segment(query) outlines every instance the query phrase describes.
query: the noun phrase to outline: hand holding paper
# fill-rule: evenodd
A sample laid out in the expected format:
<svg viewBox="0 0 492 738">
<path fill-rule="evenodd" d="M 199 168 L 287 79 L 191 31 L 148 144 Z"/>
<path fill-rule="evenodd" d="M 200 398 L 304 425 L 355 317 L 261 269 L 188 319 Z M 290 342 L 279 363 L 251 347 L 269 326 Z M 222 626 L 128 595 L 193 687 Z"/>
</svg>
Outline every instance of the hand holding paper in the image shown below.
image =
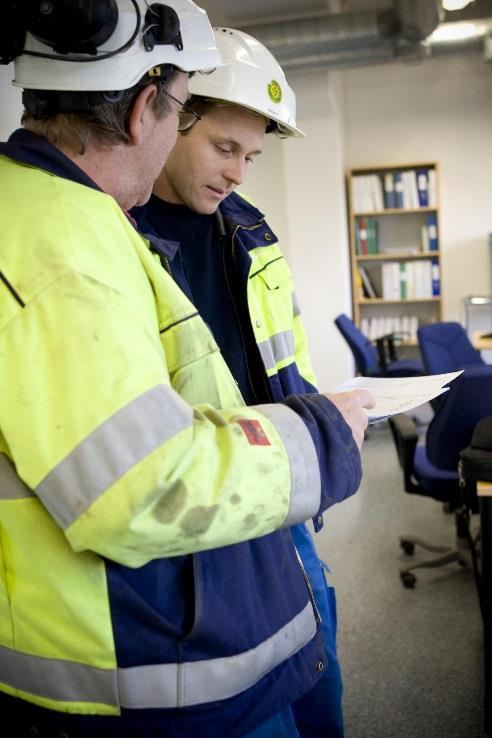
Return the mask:
<svg viewBox="0 0 492 738">
<path fill-rule="evenodd" d="M 356 388 L 355 390 L 345 392 L 327 393 L 325 395 L 337 408 L 342 415 L 346 423 L 350 426 L 356 443 L 360 450 L 364 439 L 364 434 L 368 424 L 368 409 L 373 407 L 374 401 L 372 394 L 365 389 Z"/>
<path fill-rule="evenodd" d="M 381 421 L 392 415 L 408 411 L 417 407 L 446 392 L 449 388 L 445 386 L 458 377 L 463 371 L 415 377 L 387 378 L 356 377 L 341 384 L 332 389 L 330 393 L 346 392 L 350 390 L 361 389 L 369 390 L 375 401 L 374 406 L 365 410 L 370 424 Z"/>
</svg>

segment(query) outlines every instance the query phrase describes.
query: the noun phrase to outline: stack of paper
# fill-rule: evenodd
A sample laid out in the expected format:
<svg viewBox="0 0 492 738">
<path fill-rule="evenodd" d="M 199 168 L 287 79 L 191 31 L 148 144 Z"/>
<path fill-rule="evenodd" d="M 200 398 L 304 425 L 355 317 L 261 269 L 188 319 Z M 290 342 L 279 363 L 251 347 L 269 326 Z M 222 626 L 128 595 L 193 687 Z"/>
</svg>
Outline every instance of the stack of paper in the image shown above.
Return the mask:
<svg viewBox="0 0 492 738">
<path fill-rule="evenodd" d="M 393 415 L 411 410 L 446 392 L 450 388 L 446 386 L 463 372 L 458 371 L 449 373 L 414 377 L 388 378 L 357 377 L 341 384 L 330 391 L 335 393 L 357 389 L 366 389 L 370 391 L 375 401 L 375 407 L 366 410 L 370 424 L 381 421 Z"/>
</svg>

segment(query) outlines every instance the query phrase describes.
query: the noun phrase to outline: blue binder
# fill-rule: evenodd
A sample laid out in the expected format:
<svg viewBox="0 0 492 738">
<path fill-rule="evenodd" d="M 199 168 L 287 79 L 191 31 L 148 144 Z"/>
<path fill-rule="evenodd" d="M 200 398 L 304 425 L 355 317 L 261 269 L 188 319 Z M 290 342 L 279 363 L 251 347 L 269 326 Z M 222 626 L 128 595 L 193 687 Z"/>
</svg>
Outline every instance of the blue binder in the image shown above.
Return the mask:
<svg viewBox="0 0 492 738">
<path fill-rule="evenodd" d="M 439 248 L 437 228 L 437 221 L 435 213 L 430 213 L 427 217 L 427 227 L 428 235 L 429 251 L 437 251 Z"/>
<path fill-rule="evenodd" d="M 395 171 L 393 176 L 394 178 L 394 190 L 395 208 L 403 208 L 404 203 L 403 194 L 403 185 L 401 172 Z"/>
<path fill-rule="evenodd" d="M 386 209 L 392 209 L 396 207 L 395 202 L 395 195 L 393 175 L 392 173 L 386 173 L 383 178 L 384 184 L 384 203 Z"/>
<path fill-rule="evenodd" d="M 429 207 L 428 182 L 428 171 L 423 169 L 416 170 L 417 185 L 418 197 L 420 207 Z"/>
<path fill-rule="evenodd" d="M 432 296 L 438 297 L 440 294 L 440 271 L 439 264 L 437 259 L 432 259 L 431 266 L 432 291 Z"/>
</svg>

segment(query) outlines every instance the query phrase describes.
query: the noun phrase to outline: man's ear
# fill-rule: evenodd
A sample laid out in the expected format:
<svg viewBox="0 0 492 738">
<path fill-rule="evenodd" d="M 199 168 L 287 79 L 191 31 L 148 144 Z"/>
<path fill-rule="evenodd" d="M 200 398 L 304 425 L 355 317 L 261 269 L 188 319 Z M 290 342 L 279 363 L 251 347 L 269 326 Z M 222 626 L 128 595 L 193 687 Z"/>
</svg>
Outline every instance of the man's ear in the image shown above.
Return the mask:
<svg viewBox="0 0 492 738">
<path fill-rule="evenodd" d="M 149 113 L 153 114 L 152 112 L 153 104 L 157 94 L 157 89 L 154 84 L 150 84 L 142 89 L 136 98 L 131 109 L 128 121 L 128 131 L 132 144 L 139 145 L 142 141 L 145 122 L 146 117 Z"/>
</svg>

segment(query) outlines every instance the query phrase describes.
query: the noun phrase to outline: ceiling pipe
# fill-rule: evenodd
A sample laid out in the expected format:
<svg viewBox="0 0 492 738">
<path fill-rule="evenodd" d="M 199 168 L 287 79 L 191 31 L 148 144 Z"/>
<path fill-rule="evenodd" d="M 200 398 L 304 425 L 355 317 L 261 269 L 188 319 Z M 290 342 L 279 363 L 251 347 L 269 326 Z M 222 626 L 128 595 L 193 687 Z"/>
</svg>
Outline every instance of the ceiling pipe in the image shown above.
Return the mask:
<svg viewBox="0 0 492 738">
<path fill-rule="evenodd" d="M 393 0 L 394 10 L 400 29 L 400 36 L 411 43 L 416 43 L 421 41 L 428 37 L 435 29 L 439 23 L 439 13 L 437 4 L 435 0 L 397 0 Z"/>
<path fill-rule="evenodd" d="M 421 44 L 435 29 L 439 22 L 439 12 L 436 3 L 428 0 L 393 0 L 394 8 L 375 11 L 319 15 L 311 17 L 243 26 L 244 30 L 260 40 L 274 55 L 285 70 L 306 71 L 364 66 L 391 62 L 399 58 L 415 62 L 429 56 L 449 53 L 478 52 L 483 48 L 483 39 L 477 38 L 460 41 L 435 41 L 425 44 Z"/>
</svg>

